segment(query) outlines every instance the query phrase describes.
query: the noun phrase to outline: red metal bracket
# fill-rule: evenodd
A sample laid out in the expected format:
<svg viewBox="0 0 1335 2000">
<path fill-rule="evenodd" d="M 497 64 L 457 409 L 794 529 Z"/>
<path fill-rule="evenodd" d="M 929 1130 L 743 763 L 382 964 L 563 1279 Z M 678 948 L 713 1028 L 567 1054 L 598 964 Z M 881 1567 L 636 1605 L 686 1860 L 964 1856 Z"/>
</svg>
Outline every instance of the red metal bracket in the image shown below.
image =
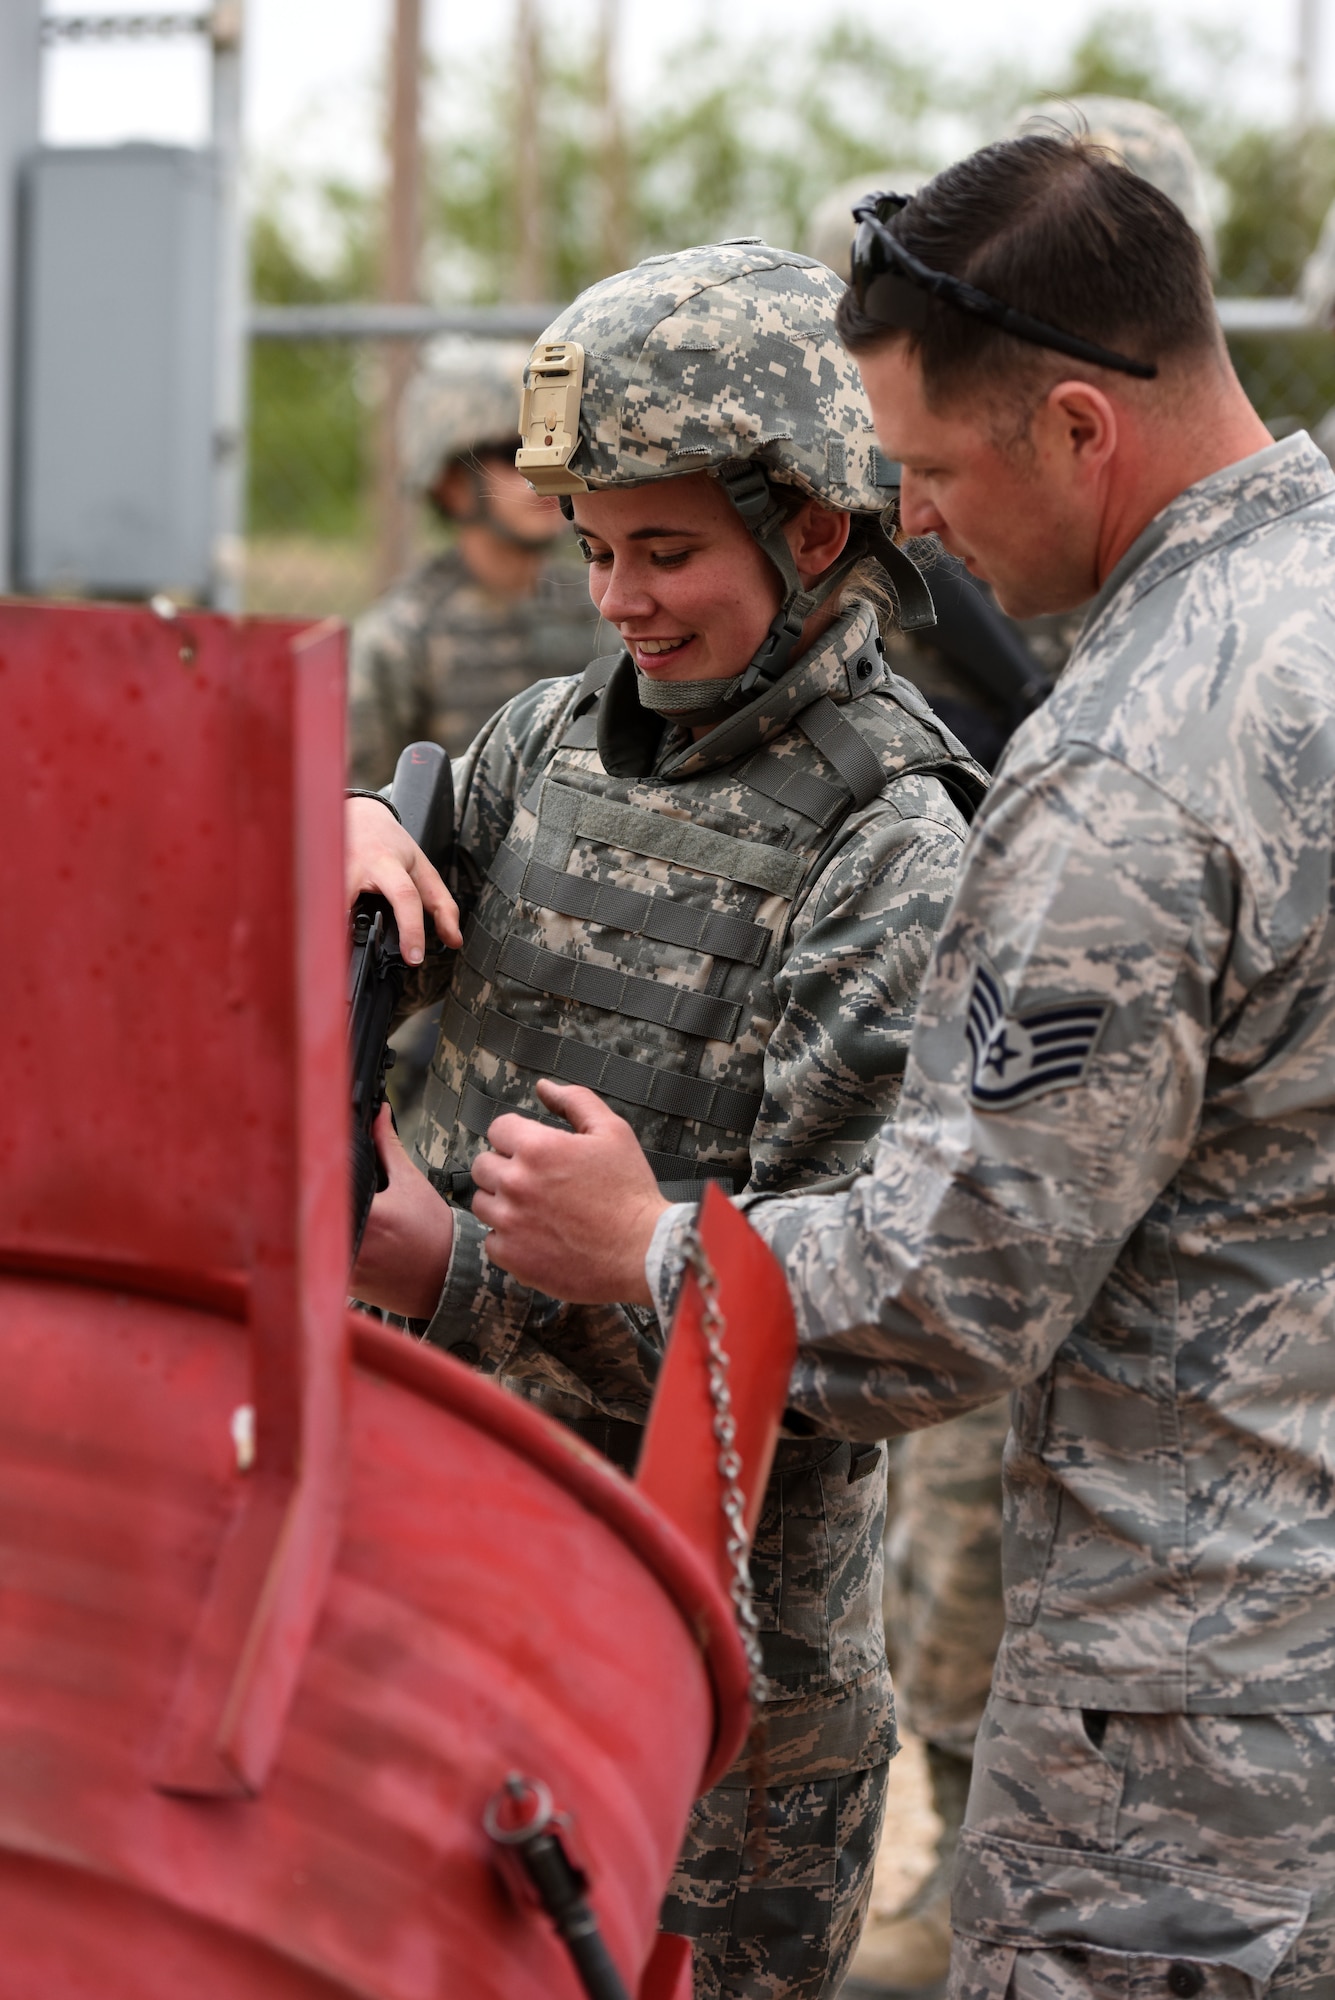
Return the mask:
<svg viewBox="0 0 1335 2000">
<path fill-rule="evenodd" d="M 698 1222 L 700 1240 L 717 1277 L 741 1470 L 747 1534 L 754 1535 L 785 1406 L 796 1349 L 795 1320 L 785 1278 L 777 1259 L 715 1183 L 707 1185 Z M 720 1489 L 699 1285 L 693 1273 L 687 1271 L 637 1464 L 636 1485 L 681 1529 L 712 1565 L 726 1592 L 734 1575 L 726 1553 L 726 1526 L 720 1506 Z"/>
<path fill-rule="evenodd" d="M 170 1714 L 156 1779 L 170 1789 L 213 1794 L 255 1791 L 263 1784 L 333 1559 L 342 1487 L 346 1371 L 346 932 L 342 887 L 343 647 L 342 630 L 123 607 L 0 605 L 0 784 L 8 834 L 0 854 L 0 905 L 23 948 L 0 959 L 0 1090 L 7 1109 L 0 1141 L 0 1268 L 180 1300 L 248 1326 L 256 1432 L 254 1468 L 237 1478 L 236 1503 Z"/>
<path fill-rule="evenodd" d="M 345 1475 L 348 1359 L 344 1305 L 347 1240 L 346 1046 L 341 801 L 336 782 L 342 767 L 342 648 L 334 631 L 318 630 L 293 644 L 289 739 L 292 838 L 281 865 L 290 931 L 284 956 L 290 976 L 270 981 L 278 989 L 256 1025 L 295 1051 L 296 1073 L 285 1104 L 249 1102 L 250 1122 L 265 1136 L 252 1165 L 267 1198 L 254 1204 L 249 1317 L 253 1375 L 255 1450 L 178 1685 L 154 1775 L 163 1790 L 203 1795 L 258 1794 L 269 1770 L 328 1580 L 339 1536 Z M 242 704 L 238 768 L 243 820 L 242 880 L 259 884 L 278 873 L 271 845 L 255 852 L 263 815 L 247 810 L 264 765 L 264 745 L 256 738 L 262 710 Z M 330 683 L 338 687 L 338 716 L 330 714 Z M 262 1063 L 247 1073 L 258 1082 L 266 1073 Z M 337 805 L 330 825 L 331 781 Z M 240 973 L 257 967 L 253 952 Z"/>
</svg>

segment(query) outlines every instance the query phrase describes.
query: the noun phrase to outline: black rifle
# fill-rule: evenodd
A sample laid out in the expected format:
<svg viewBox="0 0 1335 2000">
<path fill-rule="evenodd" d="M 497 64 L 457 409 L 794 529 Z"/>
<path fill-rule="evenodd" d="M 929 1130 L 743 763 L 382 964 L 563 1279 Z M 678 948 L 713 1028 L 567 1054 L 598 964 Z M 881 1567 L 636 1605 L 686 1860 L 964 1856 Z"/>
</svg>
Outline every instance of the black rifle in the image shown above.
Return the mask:
<svg viewBox="0 0 1335 2000">
<path fill-rule="evenodd" d="M 398 927 L 387 899 L 369 892 L 359 896 L 351 912 L 351 953 L 349 986 L 351 1083 L 352 1258 L 355 1263 L 374 1195 L 387 1186 L 371 1130 L 385 1098 L 385 1076 L 394 1059 L 386 1044 L 409 970 L 400 953 Z M 399 757 L 389 797 L 407 831 L 441 874 L 448 865 L 453 837 L 453 793 L 450 761 L 440 745 L 425 742 L 409 745 Z"/>
</svg>

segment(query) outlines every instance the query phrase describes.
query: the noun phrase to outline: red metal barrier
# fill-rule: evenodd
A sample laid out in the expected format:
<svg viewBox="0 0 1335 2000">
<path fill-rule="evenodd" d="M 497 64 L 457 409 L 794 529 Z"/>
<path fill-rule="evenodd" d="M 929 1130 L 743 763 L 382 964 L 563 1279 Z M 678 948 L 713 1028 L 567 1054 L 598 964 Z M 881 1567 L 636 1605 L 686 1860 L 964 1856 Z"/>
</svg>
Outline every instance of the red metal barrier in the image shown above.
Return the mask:
<svg viewBox="0 0 1335 2000">
<path fill-rule="evenodd" d="M 511 1769 L 536 1776 L 573 1820 L 608 1946 L 629 1988 L 679 1999 L 689 1979 L 676 1946 L 654 1948 L 656 1913 L 693 1795 L 735 1755 L 746 1726 L 745 1661 L 713 1568 L 715 1517 L 698 1544 L 592 1452 L 467 1369 L 342 1310 L 347 1219 L 345 937 L 341 892 L 341 642 L 336 631 L 121 610 L 0 606 L 0 893 L 9 939 L 0 959 L 0 1962 L 0 2000 L 200 2000 L 353 1994 L 395 2000 L 566 2000 L 578 1990 L 552 1929 L 506 1896 L 481 1821 L 487 1799 Z"/>
</svg>

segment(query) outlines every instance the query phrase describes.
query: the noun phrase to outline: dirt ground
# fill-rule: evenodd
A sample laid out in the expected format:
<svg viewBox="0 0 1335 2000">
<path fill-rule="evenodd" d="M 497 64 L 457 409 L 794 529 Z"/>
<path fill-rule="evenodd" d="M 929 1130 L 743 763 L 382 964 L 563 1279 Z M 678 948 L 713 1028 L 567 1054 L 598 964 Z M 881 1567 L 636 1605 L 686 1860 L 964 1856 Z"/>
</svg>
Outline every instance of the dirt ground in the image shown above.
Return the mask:
<svg viewBox="0 0 1335 2000">
<path fill-rule="evenodd" d="M 941 1831 L 941 1823 L 931 1804 L 924 1748 L 918 1739 L 906 1733 L 902 1736 L 902 1748 L 890 1767 L 885 1822 L 874 1875 L 871 1909 L 884 1916 L 893 1915 L 906 1903 L 932 1867 L 934 1845 Z"/>
</svg>

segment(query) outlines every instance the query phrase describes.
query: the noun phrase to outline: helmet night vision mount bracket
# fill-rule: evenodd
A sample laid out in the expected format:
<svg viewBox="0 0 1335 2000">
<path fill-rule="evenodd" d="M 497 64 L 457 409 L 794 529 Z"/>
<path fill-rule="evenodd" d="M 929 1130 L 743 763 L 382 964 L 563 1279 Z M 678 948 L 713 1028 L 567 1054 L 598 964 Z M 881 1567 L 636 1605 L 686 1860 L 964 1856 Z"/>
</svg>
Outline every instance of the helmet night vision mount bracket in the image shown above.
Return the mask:
<svg viewBox="0 0 1335 2000">
<path fill-rule="evenodd" d="M 541 342 L 531 357 L 521 401 L 520 426 L 522 442 L 515 459 L 516 466 L 539 495 L 561 496 L 588 490 L 587 480 L 569 470 L 569 462 L 580 442 L 579 422 L 585 358 L 584 346 L 574 341 Z"/>
</svg>

